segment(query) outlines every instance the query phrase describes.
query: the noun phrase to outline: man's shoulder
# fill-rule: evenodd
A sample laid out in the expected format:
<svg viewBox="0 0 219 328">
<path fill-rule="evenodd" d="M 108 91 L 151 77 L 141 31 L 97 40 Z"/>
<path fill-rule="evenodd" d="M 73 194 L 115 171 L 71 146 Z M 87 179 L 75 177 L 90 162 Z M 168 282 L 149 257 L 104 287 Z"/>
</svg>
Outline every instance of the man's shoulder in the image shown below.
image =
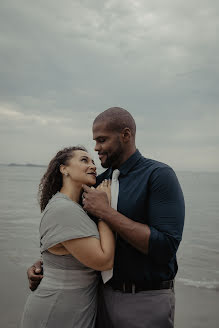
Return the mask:
<svg viewBox="0 0 219 328">
<path fill-rule="evenodd" d="M 147 158 L 146 158 L 142 156 L 141 159 L 140 163 L 138 163 L 139 167 L 139 176 L 142 175 L 142 177 L 147 177 L 146 181 L 150 181 L 151 185 L 155 183 L 156 187 L 158 184 L 163 185 L 169 184 L 170 182 L 173 184 L 179 184 L 176 174 L 172 167 L 167 164 L 153 159 Z M 137 172 L 137 167 L 136 169 L 136 174 Z"/>
<path fill-rule="evenodd" d="M 136 166 L 137 167 L 141 167 L 145 169 L 150 170 L 152 173 L 154 170 L 165 169 L 172 169 L 168 164 L 155 160 L 156 159 L 147 158 L 143 156 L 142 155 Z"/>
</svg>

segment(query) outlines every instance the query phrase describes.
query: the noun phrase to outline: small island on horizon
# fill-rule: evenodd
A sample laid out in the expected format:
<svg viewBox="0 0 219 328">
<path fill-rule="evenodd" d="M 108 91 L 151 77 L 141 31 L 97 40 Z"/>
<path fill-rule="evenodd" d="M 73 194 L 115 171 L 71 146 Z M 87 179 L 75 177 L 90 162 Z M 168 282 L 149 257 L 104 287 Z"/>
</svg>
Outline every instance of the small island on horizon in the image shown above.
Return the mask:
<svg viewBox="0 0 219 328">
<path fill-rule="evenodd" d="M 46 165 L 36 164 L 28 163 L 24 164 L 14 163 L 10 163 L 6 166 L 14 166 L 18 167 L 16 166 L 23 167 L 46 167 Z"/>
</svg>

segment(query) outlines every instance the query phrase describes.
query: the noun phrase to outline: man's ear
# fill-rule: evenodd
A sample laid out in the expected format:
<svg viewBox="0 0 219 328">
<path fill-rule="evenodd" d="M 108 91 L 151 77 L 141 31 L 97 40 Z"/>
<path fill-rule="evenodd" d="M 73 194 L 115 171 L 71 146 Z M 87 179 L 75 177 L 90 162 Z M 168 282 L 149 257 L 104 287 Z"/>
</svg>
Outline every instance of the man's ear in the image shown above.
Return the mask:
<svg viewBox="0 0 219 328">
<path fill-rule="evenodd" d="M 124 128 L 122 132 L 122 137 L 124 142 L 126 143 L 130 141 L 131 137 L 131 132 L 129 128 Z"/>
</svg>

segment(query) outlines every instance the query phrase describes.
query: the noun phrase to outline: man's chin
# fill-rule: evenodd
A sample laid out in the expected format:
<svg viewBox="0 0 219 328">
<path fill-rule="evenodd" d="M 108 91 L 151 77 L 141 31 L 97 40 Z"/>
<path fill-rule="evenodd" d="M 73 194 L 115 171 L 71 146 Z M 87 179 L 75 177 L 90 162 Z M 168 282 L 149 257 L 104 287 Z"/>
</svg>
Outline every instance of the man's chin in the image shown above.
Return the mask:
<svg viewBox="0 0 219 328">
<path fill-rule="evenodd" d="M 105 162 L 101 162 L 101 166 L 104 168 L 109 168 L 110 166 L 106 161 Z"/>
</svg>

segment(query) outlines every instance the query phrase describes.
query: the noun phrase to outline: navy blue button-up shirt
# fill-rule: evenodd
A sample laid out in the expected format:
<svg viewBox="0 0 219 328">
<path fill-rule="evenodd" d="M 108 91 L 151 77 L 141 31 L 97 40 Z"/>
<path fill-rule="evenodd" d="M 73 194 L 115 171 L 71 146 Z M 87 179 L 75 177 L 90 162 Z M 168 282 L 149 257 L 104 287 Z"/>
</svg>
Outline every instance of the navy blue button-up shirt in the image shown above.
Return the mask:
<svg viewBox="0 0 219 328">
<path fill-rule="evenodd" d="M 146 224 L 150 227 L 151 233 L 149 241 L 149 250 L 147 255 L 143 254 L 127 242 L 121 236 L 117 235 L 113 279 L 116 283 L 127 282 L 142 283 L 146 282 L 170 280 L 174 278 L 178 269 L 176 257 L 177 250 L 182 237 L 184 222 L 185 211 L 183 194 L 177 178 L 173 170 L 168 165 L 149 159 L 143 157 L 138 150 L 119 168 L 120 172 L 119 181 L 119 193 L 117 211 L 134 221 Z M 112 168 L 110 168 L 97 177 L 97 185 L 101 183 L 104 179 L 110 179 L 112 175 Z"/>
</svg>

